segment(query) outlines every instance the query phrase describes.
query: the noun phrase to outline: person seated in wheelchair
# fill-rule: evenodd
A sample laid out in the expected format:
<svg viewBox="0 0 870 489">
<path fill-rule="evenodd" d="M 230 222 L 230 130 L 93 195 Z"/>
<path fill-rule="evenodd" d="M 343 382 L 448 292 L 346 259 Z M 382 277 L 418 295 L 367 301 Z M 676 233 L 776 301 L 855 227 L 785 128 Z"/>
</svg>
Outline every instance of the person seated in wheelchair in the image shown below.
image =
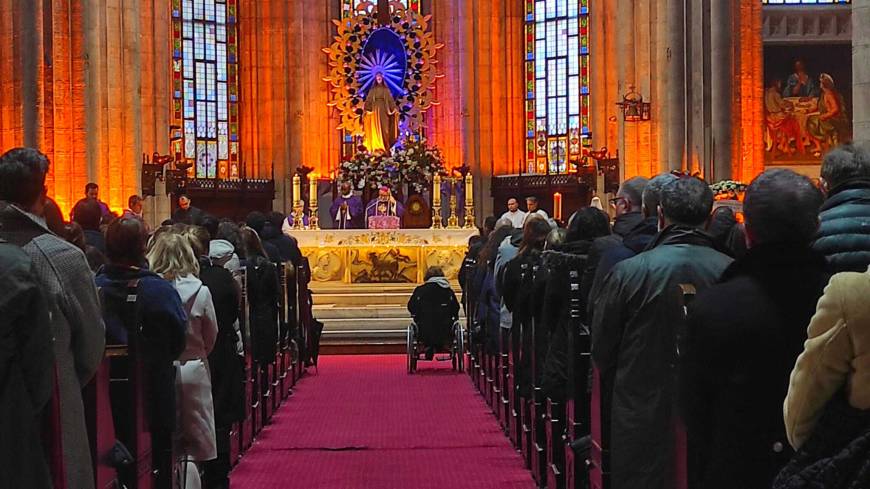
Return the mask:
<svg viewBox="0 0 870 489">
<path fill-rule="evenodd" d="M 458 318 L 459 306 L 454 290 L 440 267 L 430 267 L 425 274 L 425 283 L 415 289 L 407 307 L 413 318 L 419 340 L 426 348 L 426 359 L 431 360 L 437 351 L 449 350 L 453 340 L 454 330 L 454 325 Z"/>
</svg>

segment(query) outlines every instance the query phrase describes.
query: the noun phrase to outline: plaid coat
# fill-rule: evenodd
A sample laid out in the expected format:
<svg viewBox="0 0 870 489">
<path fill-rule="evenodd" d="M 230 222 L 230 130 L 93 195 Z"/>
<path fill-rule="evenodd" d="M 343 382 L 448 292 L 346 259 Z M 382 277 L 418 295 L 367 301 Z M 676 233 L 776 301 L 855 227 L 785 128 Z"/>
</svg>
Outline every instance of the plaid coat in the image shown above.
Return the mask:
<svg viewBox="0 0 870 489">
<path fill-rule="evenodd" d="M 83 254 L 79 249 L 56 236 L 33 217 L 13 205 L 0 203 L 0 237 L 22 248 L 32 261 L 39 285 L 49 307 L 58 379 L 62 432 L 62 444 L 68 489 L 94 488 L 94 481 L 81 390 L 92 378 L 103 357 L 105 342 L 105 330 L 93 275 Z"/>
</svg>

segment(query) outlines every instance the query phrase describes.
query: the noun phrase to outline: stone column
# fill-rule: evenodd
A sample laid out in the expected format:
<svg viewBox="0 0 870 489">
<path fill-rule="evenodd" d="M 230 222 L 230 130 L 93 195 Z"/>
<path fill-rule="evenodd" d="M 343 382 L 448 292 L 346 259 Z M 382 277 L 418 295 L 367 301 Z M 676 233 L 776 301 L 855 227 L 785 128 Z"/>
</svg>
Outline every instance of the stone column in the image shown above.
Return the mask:
<svg viewBox="0 0 870 489">
<path fill-rule="evenodd" d="M 729 0 L 711 0 L 710 29 L 711 48 L 710 59 L 711 113 L 712 146 L 711 150 L 713 174 L 707 177 L 712 182 L 731 178 L 732 151 L 733 65 L 732 61 L 734 52 L 733 41 L 733 2 Z"/>
<path fill-rule="evenodd" d="M 667 170 L 684 170 L 686 154 L 686 108 L 685 37 L 685 0 L 667 0 L 667 38 L 666 57 L 664 68 L 667 84 L 666 99 L 664 105 L 667 111 L 665 131 L 667 135 L 666 148 Z"/>
<path fill-rule="evenodd" d="M 870 143 L 870 0 L 853 0 L 852 9 L 852 42 L 853 56 L 852 60 L 853 80 L 853 139 L 857 142 Z"/>
</svg>

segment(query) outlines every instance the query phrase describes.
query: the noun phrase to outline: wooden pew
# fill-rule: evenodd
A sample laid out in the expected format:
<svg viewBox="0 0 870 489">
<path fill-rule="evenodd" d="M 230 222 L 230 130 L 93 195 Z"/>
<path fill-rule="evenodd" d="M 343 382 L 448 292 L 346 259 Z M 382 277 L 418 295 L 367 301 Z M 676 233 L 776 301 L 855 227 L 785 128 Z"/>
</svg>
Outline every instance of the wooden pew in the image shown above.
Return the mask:
<svg viewBox="0 0 870 489">
<path fill-rule="evenodd" d="M 609 440 L 607 435 L 609 431 L 609 414 L 605 405 L 601 377 L 597 368 L 593 367 L 592 372 L 592 385 L 590 409 L 591 419 L 591 448 L 589 466 L 589 489 L 609 489 Z"/>
<path fill-rule="evenodd" d="M 546 487 L 553 489 L 560 489 L 564 487 L 564 475 L 566 444 L 564 403 L 558 403 L 548 397 L 544 402 L 545 411 L 544 415 L 546 460 L 545 475 Z"/>
<path fill-rule="evenodd" d="M 571 377 L 574 383 L 566 386 L 565 406 L 559 406 L 551 399 L 547 398 L 547 437 L 550 450 L 547 478 L 547 487 L 554 488 L 565 487 L 570 489 L 586 487 L 586 465 L 584 459 L 577 463 L 572 446 L 575 441 L 588 434 L 588 401 L 586 393 L 590 354 L 590 343 L 589 328 L 583 323 L 582 304 L 585 300 L 581 295 L 581 270 L 571 270 L 568 275 L 569 301 L 567 307 L 571 325 L 570 350 L 572 354 L 570 360 Z"/>
<path fill-rule="evenodd" d="M 313 353 L 315 338 L 312 332 L 314 327 L 313 306 L 313 298 L 308 286 L 311 280 L 311 272 L 308 259 L 303 256 L 301 265 L 297 268 L 299 307 L 299 316 L 301 339 L 301 343 L 300 348 L 302 352 L 301 359 L 298 366 L 299 372 L 299 377 L 303 376 L 313 357 Z"/>
<path fill-rule="evenodd" d="M 114 436 L 126 446 L 133 458 L 133 462 L 130 466 L 122 468 L 118 471 L 118 482 L 132 489 L 168 488 L 172 484 L 173 474 L 171 463 L 174 458 L 171 453 L 163 453 L 163 467 L 155 467 L 155 456 L 160 457 L 153 450 L 146 409 L 145 374 L 143 366 L 136 353 L 135 341 L 131 341 L 131 345 L 113 345 L 107 346 L 102 373 L 98 373 L 98 379 L 102 382 L 108 379 L 108 394 L 111 398 L 111 416 L 113 420 Z M 108 468 L 105 464 L 105 457 L 113 444 L 115 439 L 109 440 L 102 438 L 99 442 L 101 446 L 95 461 L 98 465 L 97 474 L 97 488 L 111 487 L 111 480 L 107 480 Z M 102 398 L 106 393 L 100 393 L 97 388 L 97 398 Z"/>
<path fill-rule="evenodd" d="M 278 345 L 276 357 L 276 376 L 273 382 L 273 390 L 276 394 L 273 403 L 273 410 L 277 410 L 280 405 L 286 398 L 289 379 L 287 374 L 288 354 L 288 331 L 289 327 L 288 320 L 288 305 L 286 275 L 286 267 L 284 263 L 280 263 L 277 268 L 280 286 L 279 303 L 279 326 Z"/>
<path fill-rule="evenodd" d="M 572 446 L 575 442 L 586 436 L 590 435 L 591 419 L 590 407 L 591 403 L 588 393 L 589 372 L 591 367 L 591 337 L 588 328 L 581 323 L 581 319 L 578 315 L 575 321 L 574 338 L 573 336 L 574 351 L 573 360 L 574 382 L 569 388 L 566 404 L 566 409 L 565 482 L 565 487 L 569 489 L 578 489 L 588 487 L 588 471 L 587 460 L 576 458 Z"/>
<path fill-rule="evenodd" d="M 82 392 L 91 454 L 97 489 L 107 489 L 118 487 L 119 482 L 116 469 L 109 464 L 105 456 L 113 448 L 116 438 L 110 395 L 110 368 L 111 364 L 110 353 L 113 347 L 109 347 L 94 377 Z"/>
<path fill-rule="evenodd" d="M 547 457 L 546 414 L 545 400 L 537 380 L 544 359 L 538 357 L 537 332 L 537 328 L 545 326 L 537 324 L 533 314 L 530 320 L 531 326 L 530 344 L 528 350 L 531 356 L 529 360 L 530 370 L 529 380 L 531 384 L 532 397 L 529 401 L 530 428 L 532 438 L 530 443 L 531 459 L 531 468 L 533 477 L 540 487 L 546 484 Z M 539 272 L 537 264 L 532 269 L 528 287 L 532 287 Z"/>
<path fill-rule="evenodd" d="M 284 294 L 282 295 L 284 302 L 283 308 L 285 320 L 285 330 L 282 336 L 282 363 L 281 390 L 283 399 L 289 397 L 296 380 L 295 369 L 295 336 L 298 326 L 297 302 L 298 302 L 296 282 L 296 267 L 291 263 L 284 263 L 283 268 L 283 274 Z"/>
<path fill-rule="evenodd" d="M 509 346 L 508 332 L 503 328 L 499 327 L 498 330 L 499 337 L 497 342 L 498 348 L 498 375 L 500 380 L 501 390 L 498 402 L 500 424 L 505 433 L 509 433 L 511 415 L 509 391 L 511 387 L 510 378 L 508 344 Z"/>
<path fill-rule="evenodd" d="M 523 415 L 525 411 L 525 401 L 519 394 L 520 386 L 518 380 L 517 373 L 519 366 L 519 357 L 522 338 L 521 325 L 516 325 L 516 327 L 506 331 L 505 336 L 508 341 L 508 387 L 509 403 L 511 411 L 509 419 L 509 436 L 515 447 L 523 452 L 525 458 L 527 451 L 523 448 L 525 443 L 524 432 L 524 422 Z"/>
<path fill-rule="evenodd" d="M 245 372 L 245 419 L 240 428 L 241 439 L 240 454 L 244 453 L 252 444 L 257 430 L 258 404 L 259 395 L 256 388 L 255 367 L 252 356 L 252 339 L 250 321 L 250 306 L 247 294 L 247 271 L 243 270 L 241 275 L 242 283 L 242 307 L 240 317 L 240 325 L 243 339 Z"/>
</svg>

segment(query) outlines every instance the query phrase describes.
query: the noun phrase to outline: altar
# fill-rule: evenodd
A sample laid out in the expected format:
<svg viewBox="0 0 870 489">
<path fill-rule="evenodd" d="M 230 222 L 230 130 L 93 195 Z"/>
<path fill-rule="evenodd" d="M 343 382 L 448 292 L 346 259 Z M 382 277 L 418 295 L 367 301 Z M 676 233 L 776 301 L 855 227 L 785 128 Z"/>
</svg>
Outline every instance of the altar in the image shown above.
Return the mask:
<svg viewBox="0 0 870 489">
<path fill-rule="evenodd" d="M 469 238 L 479 232 L 475 229 L 402 229 L 398 230 L 298 230 L 293 233 L 304 256 L 308 258 L 312 273 L 312 280 L 318 282 L 369 283 L 422 283 L 426 270 L 432 266 L 441 267 L 447 278 L 452 280 L 457 278 L 466 251 Z"/>
</svg>

